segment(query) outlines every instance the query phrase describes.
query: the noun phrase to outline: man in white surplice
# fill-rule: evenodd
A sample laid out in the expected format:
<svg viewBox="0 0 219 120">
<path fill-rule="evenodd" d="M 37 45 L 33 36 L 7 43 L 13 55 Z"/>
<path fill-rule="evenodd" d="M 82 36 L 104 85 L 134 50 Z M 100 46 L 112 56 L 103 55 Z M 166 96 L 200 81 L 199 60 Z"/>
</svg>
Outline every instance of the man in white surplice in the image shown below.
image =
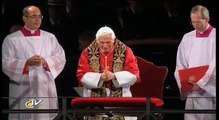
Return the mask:
<svg viewBox="0 0 219 120">
<path fill-rule="evenodd" d="M 13 33 L 6 36 L 2 45 L 2 69 L 5 74 L 10 78 L 9 93 L 9 97 L 12 97 L 9 100 L 9 108 L 12 109 L 58 109 L 58 103 L 56 87 L 55 83 L 55 79 L 60 73 L 63 69 L 66 61 L 65 57 L 65 53 L 63 49 L 59 43 L 54 35 L 48 32 L 39 29 L 43 17 L 39 8 L 35 6 L 28 6 L 23 9 L 23 15 L 24 27 L 17 31 Z M 49 114 L 38 114 L 25 113 L 23 114 L 9 114 L 9 120 L 51 120 L 57 115 L 53 113 Z"/>
<path fill-rule="evenodd" d="M 209 24 L 210 17 L 209 16 L 209 12 L 207 8 L 201 5 L 197 5 L 192 8 L 190 13 L 191 23 L 195 30 L 191 31 L 184 35 L 180 44 L 179 45 L 177 55 L 175 74 L 175 76 L 180 92 L 182 99 L 186 98 L 186 102 L 185 109 L 200 110 L 206 109 L 211 110 L 216 110 L 216 28 L 215 28 Z M 187 82 L 194 86 L 192 91 L 184 91 L 180 88 L 182 87 L 180 80 L 178 70 L 202 66 L 209 65 L 209 67 L 205 75 L 197 82 L 194 81 L 194 79 L 189 79 Z M 207 113 L 202 114 L 186 113 L 185 116 L 185 120 L 216 120 L 216 114 L 205 114 Z"/>
</svg>

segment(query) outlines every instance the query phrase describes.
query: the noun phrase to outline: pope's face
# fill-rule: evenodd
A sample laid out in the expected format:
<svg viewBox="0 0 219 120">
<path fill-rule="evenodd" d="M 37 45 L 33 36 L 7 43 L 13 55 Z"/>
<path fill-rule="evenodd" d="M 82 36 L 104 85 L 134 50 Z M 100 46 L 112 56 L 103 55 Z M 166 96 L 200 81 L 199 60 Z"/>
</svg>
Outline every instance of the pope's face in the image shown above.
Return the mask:
<svg viewBox="0 0 219 120">
<path fill-rule="evenodd" d="M 112 48 L 113 50 L 114 43 L 113 45 L 114 42 L 114 38 L 113 40 L 110 34 L 108 35 L 100 36 L 98 39 L 98 43 L 100 48 L 102 52 L 110 52 L 111 50 Z"/>
</svg>

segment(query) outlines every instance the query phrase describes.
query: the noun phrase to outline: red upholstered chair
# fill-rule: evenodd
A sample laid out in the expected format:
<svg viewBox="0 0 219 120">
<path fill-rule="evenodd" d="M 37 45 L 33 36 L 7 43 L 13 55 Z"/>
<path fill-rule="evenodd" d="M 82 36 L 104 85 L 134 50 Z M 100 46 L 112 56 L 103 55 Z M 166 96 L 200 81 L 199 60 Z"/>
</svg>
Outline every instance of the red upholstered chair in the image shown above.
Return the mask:
<svg viewBox="0 0 219 120">
<path fill-rule="evenodd" d="M 151 62 L 147 61 L 140 57 L 137 57 L 138 66 L 140 71 L 140 82 L 136 83 L 132 86 L 131 85 L 131 89 L 133 96 L 134 97 L 116 98 L 86 98 L 80 97 L 72 99 L 71 104 L 73 108 L 95 107 L 99 107 L 104 108 L 102 107 L 125 108 L 132 108 L 129 110 L 133 111 L 138 110 L 135 108 L 144 108 L 143 110 L 145 111 L 147 107 L 146 105 L 148 97 L 149 99 L 150 97 L 150 101 L 149 103 L 151 108 L 161 108 L 164 103 L 162 99 L 163 93 L 163 88 L 164 82 L 168 72 L 168 68 L 165 66 L 157 66 L 155 65 Z M 126 113 L 127 113 L 131 111 L 126 111 Z M 136 113 L 136 115 L 138 115 L 139 116 L 140 115 Z M 112 112 L 115 113 L 117 112 Z"/>
<path fill-rule="evenodd" d="M 132 96 L 135 97 L 147 97 L 162 98 L 163 94 L 163 90 L 164 82 L 168 72 L 168 68 L 165 66 L 157 66 L 153 63 L 146 60 L 142 58 L 137 56 L 136 58 L 137 58 L 138 65 L 140 72 L 140 82 L 136 83 L 132 86 L 131 85 Z"/>
<path fill-rule="evenodd" d="M 140 82 L 135 83 L 132 87 L 131 85 L 132 96 L 135 97 L 146 97 L 155 98 L 159 98 L 159 100 L 155 102 L 154 103 L 156 107 L 156 108 L 160 108 L 163 106 L 164 102 L 162 98 L 163 96 L 163 88 L 166 77 L 168 73 L 168 68 L 165 66 L 158 66 L 156 65 L 152 62 L 150 62 L 142 58 L 137 56 L 136 58 L 137 58 L 138 65 L 140 72 Z M 157 114 L 153 114 L 159 119 L 161 119 L 162 118 L 162 114 L 156 113 Z M 141 92 L 138 91 L 143 91 Z"/>
</svg>

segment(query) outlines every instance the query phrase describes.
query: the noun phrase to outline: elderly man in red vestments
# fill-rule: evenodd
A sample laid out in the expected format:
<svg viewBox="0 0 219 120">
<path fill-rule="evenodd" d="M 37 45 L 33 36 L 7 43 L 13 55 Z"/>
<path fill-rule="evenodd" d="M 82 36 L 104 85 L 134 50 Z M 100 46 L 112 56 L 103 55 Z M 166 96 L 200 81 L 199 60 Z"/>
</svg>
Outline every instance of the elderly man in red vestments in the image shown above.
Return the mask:
<svg viewBox="0 0 219 120">
<path fill-rule="evenodd" d="M 83 86 L 83 97 L 131 97 L 132 95 L 130 90 L 130 86 L 134 84 L 138 80 L 139 76 L 139 71 L 136 58 L 130 48 L 117 39 L 112 29 L 106 26 L 99 29 L 96 34 L 96 38 L 82 53 L 79 60 L 77 74 L 78 79 L 81 86 Z M 131 117 L 125 117 L 126 120 L 131 119 Z M 124 119 L 123 117 L 118 119 Z M 94 119 L 96 118 L 91 118 Z"/>
</svg>

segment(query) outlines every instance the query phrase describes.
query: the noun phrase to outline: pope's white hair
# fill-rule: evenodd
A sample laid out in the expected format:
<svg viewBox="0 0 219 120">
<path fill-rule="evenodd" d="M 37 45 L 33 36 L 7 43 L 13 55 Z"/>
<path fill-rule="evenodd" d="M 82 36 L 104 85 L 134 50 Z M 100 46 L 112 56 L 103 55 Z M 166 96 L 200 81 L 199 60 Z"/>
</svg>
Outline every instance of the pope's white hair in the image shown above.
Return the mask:
<svg viewBox="0 0 219 120">
<path fill-rule="evenodd" d="M 109 33 L 112 37 L 112 39 L 115 39 L 116 37 L 114 31 L 109 27 L 106 26 L 102 27 L 97 31 L 96 36 L 97 41 L 98 39 L 98 38 L 105 35 L 109 35 Z"/>
</svg>

